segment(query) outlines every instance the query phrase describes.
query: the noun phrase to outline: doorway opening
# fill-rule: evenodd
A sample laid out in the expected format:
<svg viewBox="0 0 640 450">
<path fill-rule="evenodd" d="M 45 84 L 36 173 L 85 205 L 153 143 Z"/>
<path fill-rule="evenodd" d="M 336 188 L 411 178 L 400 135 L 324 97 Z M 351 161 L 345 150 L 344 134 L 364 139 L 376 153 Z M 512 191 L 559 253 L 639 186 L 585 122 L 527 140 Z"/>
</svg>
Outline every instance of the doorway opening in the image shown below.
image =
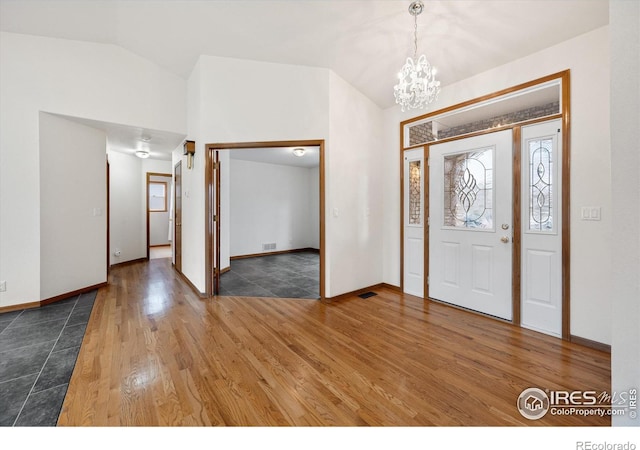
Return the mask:
<svg viewBox="0 0 640 450">
<path fill-rule="evenodd" d="M 207 224 L 206 247 L 206 295 L 233 295 L 304 298 L 324 298 L 325 261 L 324 234 L 324 140 L 210 144 L 206 145 L 206 210 Z"/>
<path fill-rule="evenodd" d="M 146 227 L 147 259 L 166 258 L 171 258 L 171 237 L 172 233 L 170 227 L 171 221 L 170 212 L 172 175 L 168 173 L 164 173 L 146 172 Z"/>
</svg>

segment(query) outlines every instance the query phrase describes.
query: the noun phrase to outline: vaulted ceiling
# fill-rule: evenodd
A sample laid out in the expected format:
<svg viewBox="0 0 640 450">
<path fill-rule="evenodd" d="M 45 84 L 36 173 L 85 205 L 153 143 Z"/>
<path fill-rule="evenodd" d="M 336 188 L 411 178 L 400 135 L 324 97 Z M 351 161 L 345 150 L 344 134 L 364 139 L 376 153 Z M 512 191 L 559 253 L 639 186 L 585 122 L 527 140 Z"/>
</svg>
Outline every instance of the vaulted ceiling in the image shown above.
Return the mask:
<svg viewBox="0 0 640 450">
<path fill-rule="evenodd" d="M 393 88 L 398 70 L 413 51 L 413 19 L 408 12 L 410 1 L 288 0 L 217 1 L 179 0 L 0 0 L 0 29 L 4 31 L 119 45 L 183 77 L 188 78 L 199 55 L 213 55 L 330 68 L 383 108 L 394 105 Z M 443 86 L 522 57 L 607 24 L 608 20 L 608 0 L 425 0 L 425 12 L 418 17 L 418 53 L 425 53 L 438 72 Z"/>
</svg>

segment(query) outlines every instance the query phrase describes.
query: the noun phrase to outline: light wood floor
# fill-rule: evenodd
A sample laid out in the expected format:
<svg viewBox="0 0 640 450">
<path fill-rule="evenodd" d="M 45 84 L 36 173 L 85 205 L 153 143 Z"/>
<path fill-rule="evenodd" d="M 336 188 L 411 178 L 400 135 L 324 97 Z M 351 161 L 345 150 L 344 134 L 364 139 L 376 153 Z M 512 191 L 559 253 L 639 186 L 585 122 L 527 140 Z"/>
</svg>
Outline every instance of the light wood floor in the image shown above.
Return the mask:
<svg viewBox="0 0 640 450">
<path fill-rule="evenodd" d="M 383 289 L 377 290 L 379 295 L 366 299 L 355 297 L 329 304 L 312 300 L 225 297 L 203 300 L 196 297 L 170 266 L 170 260 L 160 259 L 113 269 L 109 286 L 99 291 L 58 423 L 62 425 L 91 426 L 161 425 L 166 426 L 219 425 L 369 425 L 373 426 L 488 425 L 610 425 L 609 418 L 546 415 L 542 420 L 528 421 L 516 409 L 517 396 L 526 388 L 610 391 L 610 357 L 606 353 L 562 341 L 478 315 Z"/>
</svg>

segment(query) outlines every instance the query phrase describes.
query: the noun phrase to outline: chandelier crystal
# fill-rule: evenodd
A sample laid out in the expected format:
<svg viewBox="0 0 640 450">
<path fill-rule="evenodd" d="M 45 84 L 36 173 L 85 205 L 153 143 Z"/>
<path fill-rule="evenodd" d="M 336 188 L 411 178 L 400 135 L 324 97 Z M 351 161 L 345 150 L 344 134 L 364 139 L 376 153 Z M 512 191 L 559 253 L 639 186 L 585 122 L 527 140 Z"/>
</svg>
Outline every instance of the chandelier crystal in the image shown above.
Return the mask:
<svg viewBox="0 0 640 450">
<path fill-rule="evenodd" d="M 402 105 L 402 111 L 410 109 L 421 109 L 436 100 L 437 96 L 440 91 L 440 82 L 435 79 L 436 70 L 429 62 L 424 54 L 417 58 L 417 17 L 423 10 L 425 5 L 420 1 L 414 1 L 409 7 L 409 13 L 414 16 L 414 58 L 408 57 L 405 64 L 398 75 L 399 79 L 398 84 L 394 86 L 394 94 L 396 99 L 396 103 Z"/>
</svg>

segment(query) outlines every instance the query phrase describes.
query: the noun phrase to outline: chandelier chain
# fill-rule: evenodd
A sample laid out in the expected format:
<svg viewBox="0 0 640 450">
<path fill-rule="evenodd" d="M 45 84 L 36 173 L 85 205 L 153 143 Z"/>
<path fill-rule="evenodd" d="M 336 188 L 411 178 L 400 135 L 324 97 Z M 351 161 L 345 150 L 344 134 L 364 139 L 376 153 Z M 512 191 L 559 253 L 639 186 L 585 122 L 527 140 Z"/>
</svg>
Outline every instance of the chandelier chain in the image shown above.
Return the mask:
<svg viewBox="0 0 640 450">
<path fill-rule="evenodd" d="M 414 17 L 414 60 L 417 56 L 417 48 L 418 44 L 417 31 L 417 14 L 415 14 Z"/>
</svg>

